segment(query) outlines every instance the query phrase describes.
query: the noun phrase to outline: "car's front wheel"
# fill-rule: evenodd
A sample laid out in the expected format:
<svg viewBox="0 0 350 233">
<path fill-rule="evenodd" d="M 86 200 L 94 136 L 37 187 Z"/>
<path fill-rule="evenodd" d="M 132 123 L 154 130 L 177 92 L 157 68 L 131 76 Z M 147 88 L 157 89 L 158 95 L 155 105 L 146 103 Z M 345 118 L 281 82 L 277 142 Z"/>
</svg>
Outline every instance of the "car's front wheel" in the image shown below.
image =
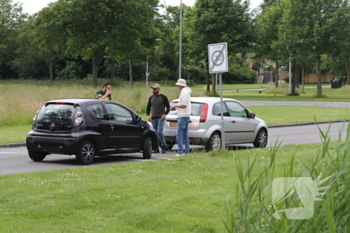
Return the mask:
<svg viewBox="0 0 350 233">
<path fill-rule="evenodd" d="M 40 152 L 28 151 L 28 153 L 31 160 L 32 158 L 32 160 L 37 162 L 41 161 L 45 158 L 47 154 L 42 152 Z"/>
<path fill-rule="evenodd" d="M 90 164 L 93 162 L 95 155 L 96 151 L 95 150 L 95 146 L 92 142 L 88 141 L 84 141 L 81 145 L 79 150 L 77 154 L 76 155 L 76 160 L 77 160 L 79 164 L 86 165 Z"/>
<path fill-rule="evenodd" d="M 257 134 L 255 139 L 254 144 L 253 142 L 254 147 L 258 148 L 262 148 L 266 147 L 268 138 L 266 129 L 260 129 Z"/>
<path fill-rule="evenodd" d="M 220 133 L 216 132 L 212 134 L 209 139 L 206 146 L 206 150 L 209 151 L 213 150 L 214 151 L 218 151 L 221 147 L 222 142 Z"/>
<path fill-rule="evenodd" d="M 150 137 L 148 137 L 144 140 L 143 145 L 143 159 L 150 159 L 152 155 L 152 141 Z"/>
</svg>

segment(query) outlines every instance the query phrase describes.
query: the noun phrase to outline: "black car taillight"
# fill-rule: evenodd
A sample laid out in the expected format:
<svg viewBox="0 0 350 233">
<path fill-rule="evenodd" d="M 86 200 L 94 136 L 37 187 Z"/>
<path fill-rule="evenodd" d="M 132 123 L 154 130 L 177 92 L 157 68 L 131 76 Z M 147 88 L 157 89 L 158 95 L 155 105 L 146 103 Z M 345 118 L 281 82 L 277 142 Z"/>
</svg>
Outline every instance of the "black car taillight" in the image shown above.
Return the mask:
<svg viewBox="0 0 350 233">
<path fill-rule="evenodd" d="M 75 123 L 74 121 L 75 126 L 80 126 L 83 122 L 84 121 L 82 112 L 80 111 L 78 111 L 75 116 Z"/>
<path fill-rule="evenodd" d="M 208 108 L 208 104 L 204 104 L 201 112 L 200 118 L 200 122 L 203 123 L 206 121 L 207 117 Z"/>
</svg>

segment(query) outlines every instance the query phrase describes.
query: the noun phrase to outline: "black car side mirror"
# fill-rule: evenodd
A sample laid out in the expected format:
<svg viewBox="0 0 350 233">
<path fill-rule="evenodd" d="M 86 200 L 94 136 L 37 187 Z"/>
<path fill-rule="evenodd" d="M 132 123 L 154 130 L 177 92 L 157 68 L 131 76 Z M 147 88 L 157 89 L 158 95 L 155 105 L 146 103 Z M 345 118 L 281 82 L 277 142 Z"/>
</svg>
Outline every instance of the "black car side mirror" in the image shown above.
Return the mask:
<svg viewBox="0 0 350 233">
<path fill-rule="evenodd" d="M 140 122 L 142 119 L 140 116 L 136 115 L 134 121 L 136 123 Z"/>
</svg>

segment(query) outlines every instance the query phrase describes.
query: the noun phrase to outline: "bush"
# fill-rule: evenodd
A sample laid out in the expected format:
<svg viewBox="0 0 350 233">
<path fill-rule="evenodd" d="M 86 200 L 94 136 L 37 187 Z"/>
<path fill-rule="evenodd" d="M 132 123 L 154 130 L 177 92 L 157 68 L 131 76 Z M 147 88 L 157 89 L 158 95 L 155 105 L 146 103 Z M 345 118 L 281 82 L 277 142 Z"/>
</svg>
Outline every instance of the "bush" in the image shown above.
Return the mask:
<svg viewBox="0 0 350 233">
<path fill-rule="evenodd" d="M 67 61 L 65 68 L 57 73 L 57 79 L 72 79 L 81 78 L 77 76 L 81 73 L 82 69 L 81 65 L 73 61 Z"/>
</svg>

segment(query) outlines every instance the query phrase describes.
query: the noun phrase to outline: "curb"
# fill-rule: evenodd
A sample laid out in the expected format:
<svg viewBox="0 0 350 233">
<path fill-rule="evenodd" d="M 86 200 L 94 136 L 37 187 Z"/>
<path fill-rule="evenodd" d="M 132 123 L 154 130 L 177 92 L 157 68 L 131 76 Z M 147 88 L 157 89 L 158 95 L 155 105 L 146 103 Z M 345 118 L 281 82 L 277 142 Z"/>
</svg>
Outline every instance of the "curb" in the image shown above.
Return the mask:
<svg viewBox="0 0 350 233">
<path fill-rule="evenodd" d="M 268 125 L 268 128 L 278 128 L 289 127 L 300 126 L 320 124 L 338 123 L 344 122 L 342 123 L 349 122 L 350 120 L 348 119 L 346 120 L 342 120 L 326 121 L 312 122 L 298 123 L 288 124 L 272 125 Z M 20 143 L 12 143 L 4 144 L 0 144 L 0 148 L 8 148 L 21 147 L 25 147 L 27 143 L 23 142 L 18 142 Z"/>
<path fill-rule="evenodd" d="M 0 148 L 8 148 L 21 147 L 25 147 L 26 145 L 26 143 L 25 142 L 21 142 L 19 143 L 12 143 L 4 144 L 0 144 Z"/>
<path fill-rule="evenodd" d="M 327 121 L 312 122 L 298 123 L 289 124 L 277 125 L 268 125 L 268 128 L 278 128 L 287 127 L 300 126 L 320 124 L 338 123 L 343 123 L 348 122 L 350 121 L 349 119 L 345 120 L 341 120 Z"/>
</svg>

